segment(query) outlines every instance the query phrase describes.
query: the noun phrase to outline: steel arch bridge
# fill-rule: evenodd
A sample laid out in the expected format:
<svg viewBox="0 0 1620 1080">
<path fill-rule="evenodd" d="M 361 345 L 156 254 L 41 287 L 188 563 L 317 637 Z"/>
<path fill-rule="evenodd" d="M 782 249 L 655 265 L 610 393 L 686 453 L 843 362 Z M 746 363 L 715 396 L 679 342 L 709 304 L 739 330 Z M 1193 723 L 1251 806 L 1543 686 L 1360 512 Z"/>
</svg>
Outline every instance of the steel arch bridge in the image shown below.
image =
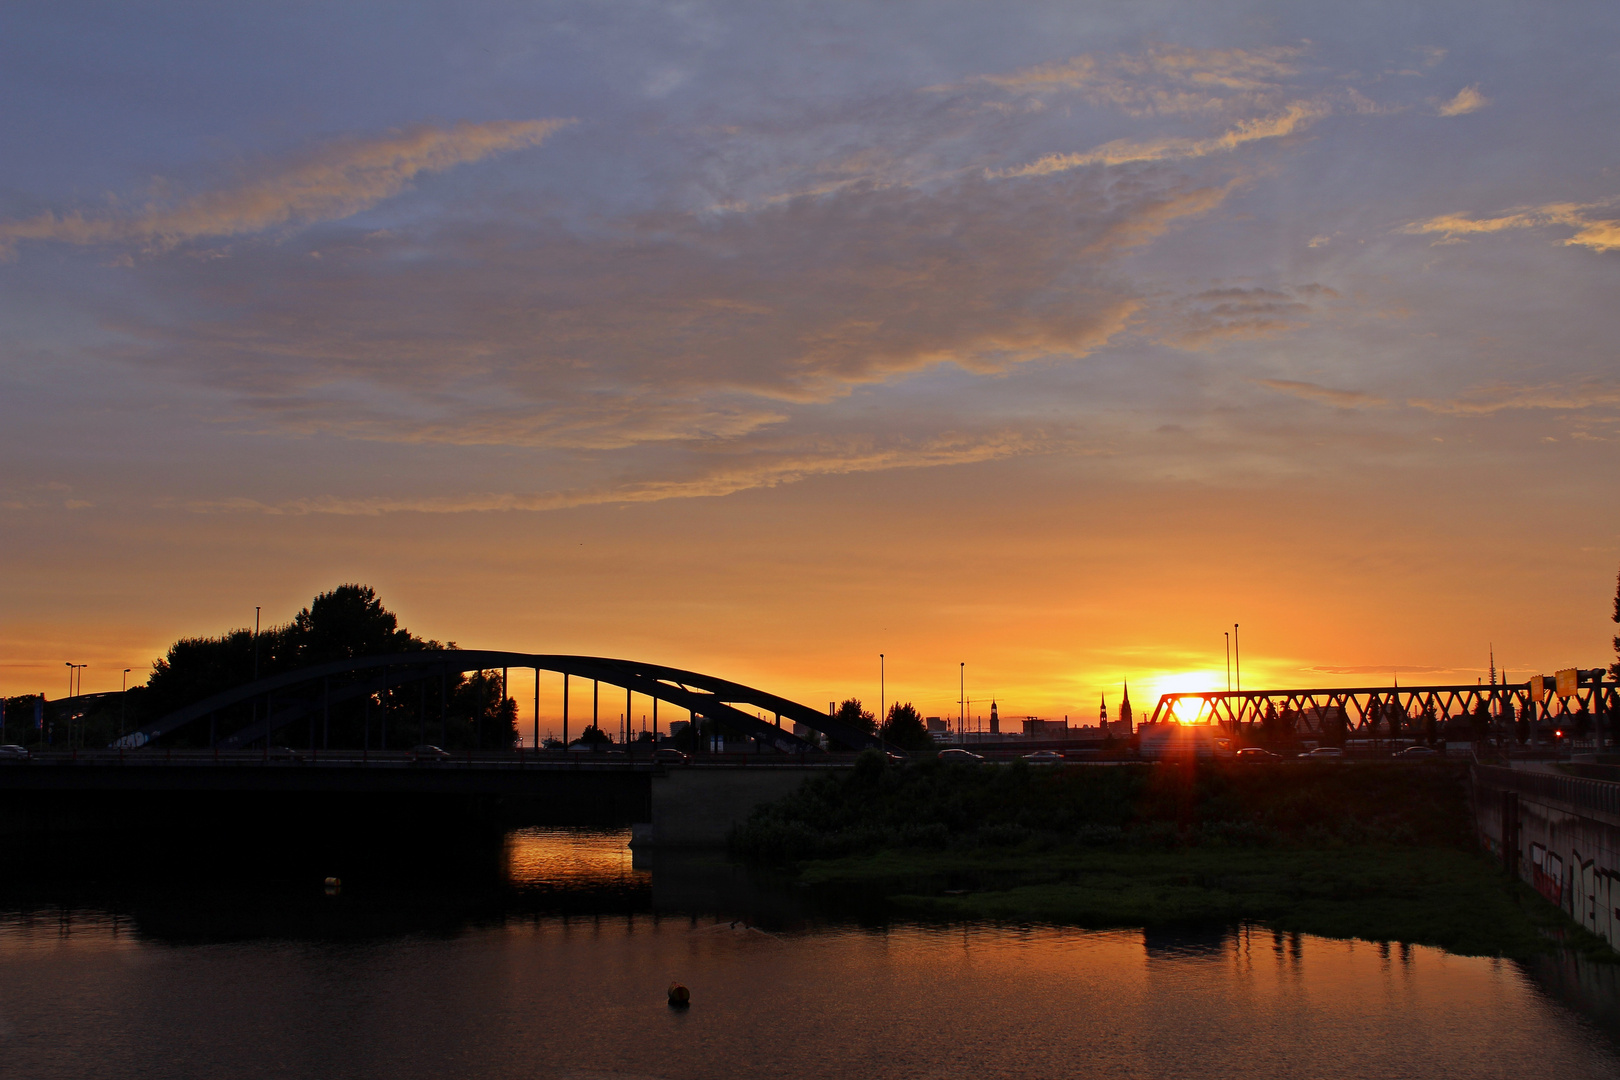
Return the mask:
<svg viewBox="0 0 1620 1080">
<path fill-rule="evenodd" d="M 620 687 L 629 695 L 636 692 L 653 699 L 655 718 L 658 701 L 666 702 L 787 753 L 803 753 L 816 748 L 779 725 L 784 718 L 820 732 L 845 745 L 857 748 L 882 745 L 877 737 L 840 722 L 819 710 L 753 687 L 696 672 L 632 660 L 588 656 L 454 649 L 407 652 L 342 659 L 270 676 L 227 690 L 175 711 L 115 742 L 114 748 L 134 749 L 203 721 L 210 722 L 209 744 L 220 749 L 238 749 L 270 738 L 274 732 L 296 723 L 327 719 L 331 706 L 413 683 L 422 684 L 424 700 L 428 683 L 438 682 L 441 725 L 444 721 L 448 676 L 469 671 L 531 669 L 536 673 L 536 718 L 538 714 L 539 672 L 546 671 L 563 675 L 564 733 L 566 742 L 569 682 L 575 677 Z M 261 701 L 265 705 L 260 718 L 221 736 L 216 733 L 214 719 L 224 710 Z M 745 709 L 774 715 L 774 724 Z"/>
</svg>

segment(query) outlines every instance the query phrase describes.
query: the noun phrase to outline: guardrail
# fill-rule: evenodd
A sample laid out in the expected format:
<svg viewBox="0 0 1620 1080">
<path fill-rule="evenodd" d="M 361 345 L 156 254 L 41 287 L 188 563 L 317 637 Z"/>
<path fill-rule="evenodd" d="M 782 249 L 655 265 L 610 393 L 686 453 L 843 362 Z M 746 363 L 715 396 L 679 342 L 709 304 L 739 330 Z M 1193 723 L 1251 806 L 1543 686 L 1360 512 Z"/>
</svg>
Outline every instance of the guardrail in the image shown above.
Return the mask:
<svg viewBox="0 0 1620 1080">
<path fill-rule="evenodd" d="M 1598 812 L 1620 817 L 1620 783 L 1580 778 L 1541 772 L 1531 772 L 1498 766 L 1475 764 L 1473 770 L 1476 781 L 1504 790 L 1543 800 L 1561 803 L 1577 811 Z"/>
</svg>

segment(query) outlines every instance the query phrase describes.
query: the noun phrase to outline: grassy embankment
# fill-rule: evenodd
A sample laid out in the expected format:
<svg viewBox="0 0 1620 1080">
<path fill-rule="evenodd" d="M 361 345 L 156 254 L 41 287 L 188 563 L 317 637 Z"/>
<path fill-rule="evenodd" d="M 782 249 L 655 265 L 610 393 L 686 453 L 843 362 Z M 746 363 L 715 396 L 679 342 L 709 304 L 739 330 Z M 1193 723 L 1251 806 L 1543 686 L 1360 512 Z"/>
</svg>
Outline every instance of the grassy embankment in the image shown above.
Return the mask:
<svg viewBox="0 0 1620 1080">
<path fill-rule="evenodd" d="M 1072 768 L 940 764 L 931 760 L 894 769 L 873 756 L 848 773 L 815 779 L 794 795 L 762 808 L 732 836 L 732 851 L 754 862 L 788 864 L 800 882 L 817 890 L 882 898 L 890 910 L 925 918 L 973 918 L 1096 926 L 1251 920 L 1284 930 L 1435 945 L 1463 954 L 1523 957 L 1547 950 L 1555 938 L 1602 955 L 1609 950 L 1477 852 L 1469 809 L 1466 769 L 1457 766 L 1329 763 L 1161 765 Z"/>
</svg>

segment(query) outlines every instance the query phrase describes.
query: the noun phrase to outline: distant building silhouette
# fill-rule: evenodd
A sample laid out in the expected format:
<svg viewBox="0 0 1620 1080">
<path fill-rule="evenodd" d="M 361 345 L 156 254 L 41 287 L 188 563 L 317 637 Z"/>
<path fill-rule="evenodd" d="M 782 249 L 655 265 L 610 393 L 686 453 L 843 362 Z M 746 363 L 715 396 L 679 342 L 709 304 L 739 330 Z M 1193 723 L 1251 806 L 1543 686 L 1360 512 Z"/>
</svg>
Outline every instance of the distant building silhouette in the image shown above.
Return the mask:
<svg viewBox="0 0 1620 1080">
<path fill-rule="evenodd" d="M 1048 720 L 1035 717 L 1025 717 L 1022 723 L 1024 736 L 1031 738 L 1060 739 L 1067 738 L 1069 734 L 1067 720 Z"/>
<path fill-rule="evenodd" d="M 997 704 L 993 699 L 990 712 L 990 734 L 995 735 L 1000 734 L 1000 725 Z"/>
<path fill-rule="evenodd" d="M 1124 693 L 1119 708 L 1119 720 L 1110 722 L 1107 715 L 1106 698 L 1101 701 L 1099 725 L 1109 736 L 1129 738 L 1133 733 L 1133 714 L 1130 702 L 1127 682 L 1124 687 Z"/>
</svg>

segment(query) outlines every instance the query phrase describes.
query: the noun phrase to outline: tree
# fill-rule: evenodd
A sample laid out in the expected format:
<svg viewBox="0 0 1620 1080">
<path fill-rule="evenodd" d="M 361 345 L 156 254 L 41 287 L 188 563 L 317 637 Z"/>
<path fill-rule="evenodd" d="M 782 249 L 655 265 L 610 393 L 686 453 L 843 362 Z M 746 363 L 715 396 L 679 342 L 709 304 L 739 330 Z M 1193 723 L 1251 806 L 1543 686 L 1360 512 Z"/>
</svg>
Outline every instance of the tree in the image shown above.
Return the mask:
<svg viewBox="0 0 1620 1080">
<path fill-rule="evenodd" d="M 456 648 L 415 636 L 402 627 L 369 586 L 350 583 L 319 594 L 288 623 L 260 630 L 236 629 L 216 637 L 181 637 L 153 667 L 143 694 L 131 687 L 127 727 L 130 731 L 186 705 L 260 678 L 330 661 L 392 653 Z M 388 747 L 408 746 L 410 741 L 441 742 L 447 748 L 509 748 L 516 744 L 516 701 L 502 697 L 499 672 L 445 675 L 443 713 L 439 706 L 439 687 L 398 686 L 340 700 L 322 713 L 317 723 L 302 719 L 269 735 L 303 745 L 305 738 L 332 747 L 377 746 L 386 731 Z M 263 701 L 251 701 L 217 712 L 207 725 L 193 724 L 164 739 L 170 745 L 208 745 L 210 730 L 220 737 L 248 726 L 262 717 Z M 336 693 L 362 685 L 373 675 L 332 678 L 329 688 Z M 110 735 L 117 730 L 115 719 L 102 725 Z"/>
<path fill-rule="evenodd" d="M 862 703 L 859 699 L 851 698 L 843 701 L 834 715 L 834 719 L 855 729 L 875 736 L 879 733 L 875 714 L 862 708 Z M 854 746 L 847 746 L 835 740 L 832 749 L 845 750 L 858 749 Z"/>
<path fill-rule="evenodd" d="M 1438 737 L 1438 727 L 1435 707 L 1433 701 L 1431 700 L 1423 706 L 1421 714 L 1422 722 L 1422 735 L 1424 742 L 1431 746 L 1436 744 Z"/>
<path fill-rule="evenodd" d="M 310 604 L 296 615 L 291 625 L 284 629 L 299 666 L 361 656 L 437 648 L 438 644 L 415 637 L 399 626 L 395 614 L 385 609 L 372 587 L 359 584 L 344 584 L 331 591 L 317 595 Z"/>
<path fill-rule="evenodd" d="M 1620 678 L 1620 635 L 1613 637 L 1613 645 L 1617 658 L 1615 663 L 1610 666 L 1610 673 L 1617 678 Z M 1612 615 L 1612 621 L 1620 624 L 1620 574 L 1617 574 L 1617 588 Z"/>
<path fill-rule="evenodd" d="M 586 745 L 594 749 L 603 748 L 611 744 L 612 739 L 596 725 L 586 727 L 579 737 L 575 739 L 574 745 Z"/>
<path fill-rule="evenodd" d="M 927 730 L 924 721 L 911 703 L 896 703 L 891 706 L 882 728 L 882 737 L 887 743 L 904 750 L 926 750 L 934 748 L 934 742 Z"/>
</svg>

